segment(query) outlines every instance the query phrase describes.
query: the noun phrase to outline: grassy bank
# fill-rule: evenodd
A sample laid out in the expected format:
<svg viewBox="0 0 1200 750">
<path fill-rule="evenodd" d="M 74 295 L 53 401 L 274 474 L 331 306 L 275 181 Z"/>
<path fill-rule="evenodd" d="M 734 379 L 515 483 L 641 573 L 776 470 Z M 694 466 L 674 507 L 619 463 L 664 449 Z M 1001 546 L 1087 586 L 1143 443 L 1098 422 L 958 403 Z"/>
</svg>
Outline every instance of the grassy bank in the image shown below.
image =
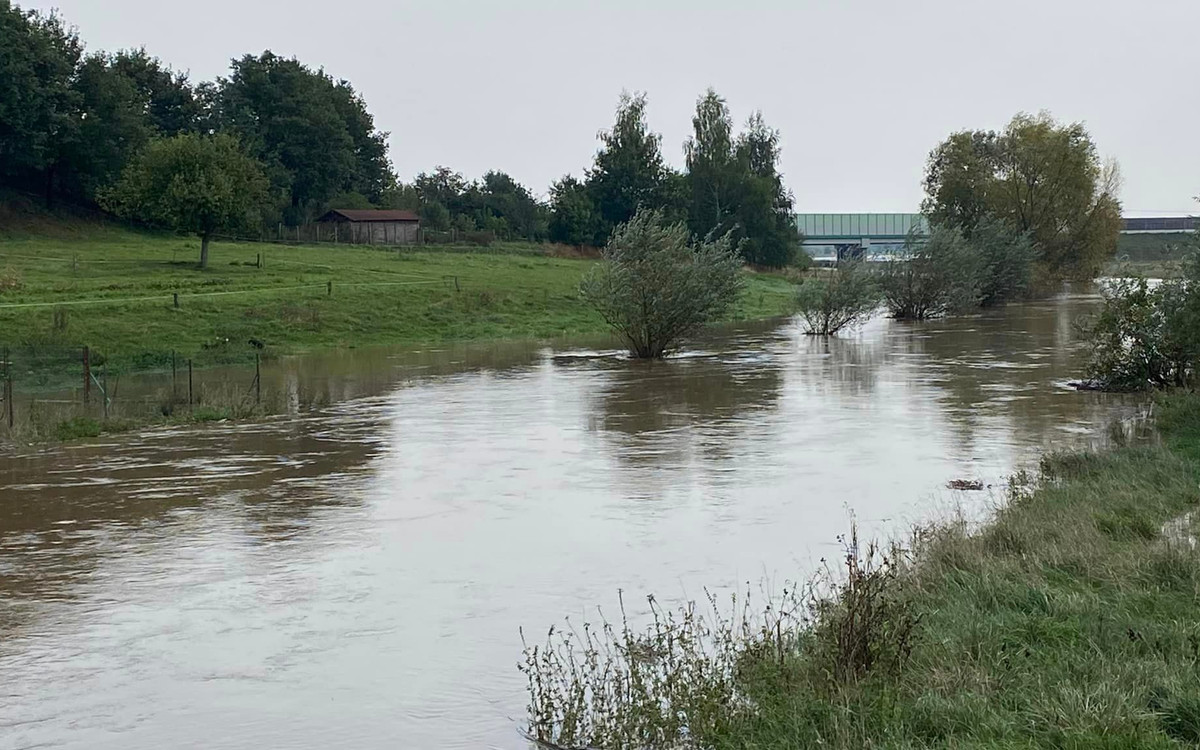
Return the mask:
<svg viewBox="0 0 1200 750">
<path fill-rule="evenodd" d="M 984 529 L 971 533 L 960 523 L 921 530 L 907 550 L 876 556 L 852 544 L 836 586 L 788 595 L 763 617 L 698 618 L 693 611 L 660 616 L 648 633 L 613 629 L 561 642 L 526 653 L 531 688 L 533 732 L 564 746 L 762 748 L 806 747 L 875 748 L 1149 748 L 1194 747 L 1200 742 L 1200 554 L 1194 541 L 1200 524 L 1200 398 L 1179 395 L 1161 402 L 1157 419 L 1165 444 L 1138 444 L 1099 454 L 1049 456 L 1034 486 L 1013 488 L 1011 500 Z"/>
<path fill-rule="evenodd" d="M 124 371 L 167 367 L 172 350 L 203 365 L 254 360 L 253 340 L 264 344 L 267 355 L 325 348 L 523 337 L 542 338 L 604 331 L 603 321 L 578 298 L 579 279 L 592 261 L 551 256 L 538 245 L 391 251 L 365 247 L 214 243 L 208 270 L 196 269 L 197 240 L 136 232 L 87 221 L 29 221 L 0 230 L 0 344 L 29 357 L 29 369 L 67 367 L 84 344 Z M 748 273 L 746 291 L 733 319 L 764 318 L 788 312 L 794 287 L 780 276 Z"/>
</svg>

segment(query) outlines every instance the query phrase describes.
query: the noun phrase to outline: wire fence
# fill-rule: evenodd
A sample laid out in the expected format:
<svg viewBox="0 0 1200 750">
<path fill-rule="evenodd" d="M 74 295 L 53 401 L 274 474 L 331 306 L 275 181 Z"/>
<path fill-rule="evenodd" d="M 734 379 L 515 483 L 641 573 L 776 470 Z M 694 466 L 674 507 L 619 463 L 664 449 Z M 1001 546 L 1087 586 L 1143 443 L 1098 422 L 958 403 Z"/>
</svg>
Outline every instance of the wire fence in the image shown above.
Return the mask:
<svg viewBox="0 0 1200 750">
<path fill-rule="evenodd" d="M 95 435 L 157 421 L 205 421 L 279 412 L 285 403 L 308 406 L 314 399 L 284 393 L 263 383 L 263 356 L 255 350 L 252 361 L 220 367 L 201 367 L 194 359 L 171 352 L 144 353 L 136 357 L 111 357 L 90 347 L 37 347 L 0 348 L 0 435 L 13 442 Z M 147 371 L 145 367 L 151 359 L 163 366 Z M 262 346 L 252 340 L 247 346 Z"/>
</svg>

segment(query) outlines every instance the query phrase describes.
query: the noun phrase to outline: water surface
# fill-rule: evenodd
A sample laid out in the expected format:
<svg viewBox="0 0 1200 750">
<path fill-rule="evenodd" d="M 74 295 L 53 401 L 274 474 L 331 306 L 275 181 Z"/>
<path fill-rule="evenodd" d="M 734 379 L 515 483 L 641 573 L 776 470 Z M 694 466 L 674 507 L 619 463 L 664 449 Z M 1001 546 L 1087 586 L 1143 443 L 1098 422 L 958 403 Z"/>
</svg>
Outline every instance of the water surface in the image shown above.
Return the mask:
<svg viewBox="0 0 1200 750">
<path fill-rule="evenodd" d="M 320 392 L 331 405 L 255 424 L 163 429 L 0 458 L 0 748 L 323 747 L 516 748 L 524 704 L 519 627 L 535 639 L 566 614 L 582 621 L 598 604 L 613 609 L 618 590 L 673 599 L 755 582 L 805 576 L 835 545 L 852 518 L 882 534 L 959 506 L 978 516 L 997 495 L 945 491 L 948 480 L 966 478 L 996 484 L 1048 448 L 1086 444 L 1132 406 L 1065 385 L 1080 367 L 1072 322 L 1097 303 L 1087 294 L 922 325 L 875 320 L 857 335 L 829 341 L 805 337 L 792 322 L 740 327 L 714 335 L 670 362 L 636 363 L 592 346 L 516 344 L 285 360 L 263 372 L 269 389 L 292 394 Z"/>
</svg>

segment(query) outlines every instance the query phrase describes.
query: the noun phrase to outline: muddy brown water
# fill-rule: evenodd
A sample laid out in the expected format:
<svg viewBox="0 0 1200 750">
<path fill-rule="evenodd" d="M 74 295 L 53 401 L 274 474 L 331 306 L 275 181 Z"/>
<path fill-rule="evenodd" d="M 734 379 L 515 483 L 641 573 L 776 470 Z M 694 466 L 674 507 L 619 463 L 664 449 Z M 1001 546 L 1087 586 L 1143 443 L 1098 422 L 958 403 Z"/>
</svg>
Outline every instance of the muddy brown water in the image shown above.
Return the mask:
<svg viewBox="0 0 1200 750">
<path fill-rule="evenodd" d="M 855 336 L 826 341 L 805 337 L 794 322 L 750 325 L 719 332 L 670 362 L 631 362 L 591 344 L 470 346 L 419 352 L 367 352 L 286 360 L 265 369 L 268 386 L 290 392 L 323 392 L 331 405 L 263 422 L 152 430 L 89 443 L 29 450 L 0 459 L 0 748 L 326 747 L 517 748 L 524 705 L 519 627 L 535 639 L 568 614 L 582 622 L 597 604 L 614 610 L 618 591 L 675 600 L 764 580 L 778 582 L 809 574 L 854 518 L 871 533 L 895 533 L 907 524 L 953 511 L 984 514 L 1000 491 L 957 494 L 943 488 L 952 479 L 979 479 L 993 486 L 1049 448 L 1086 445 L 1135 408 L 1130 402 L 1067 388 L 1081 361 L 1072 322 L 1097 304 L 1090 294 L 1068 294 L 1054 300 L 919 326 L 876 319 Z"/>
</svg>

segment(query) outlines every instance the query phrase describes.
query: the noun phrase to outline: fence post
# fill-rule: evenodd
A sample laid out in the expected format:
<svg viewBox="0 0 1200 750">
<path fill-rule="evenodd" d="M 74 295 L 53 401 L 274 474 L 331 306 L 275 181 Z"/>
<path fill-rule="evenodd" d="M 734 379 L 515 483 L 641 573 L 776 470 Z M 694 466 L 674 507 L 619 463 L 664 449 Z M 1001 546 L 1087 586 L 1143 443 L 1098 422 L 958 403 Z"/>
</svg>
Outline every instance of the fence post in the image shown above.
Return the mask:
<svg viewBox="0 0 1200 750">
<path fill-rule="evenodd" d="M 88 346 L 84 346 L 82 352 L 83 373 L 84 381 L 84 405 L 90 404 L 90 388 L 91 378 L 90 355 L 90 350 Z"/>
<path fill-rule="evenodd" d="M 188 399 L 189 411 L 193 402 L 193 369 L 192 360 L 188 359 Z"/>
<path fill-rule="evenodd" d="M 12 377 L 10 355 L 10 350 L 6 347 L 4 351 L 4 399 L 7 415 L 7 422 L 10 433 L 14 426 L 14 415 L 13 394 Z"/>
<path fill-rule="evenodd" d="M 261 404 L 261 382 L 260 359 L 260 355 L 256 351 L 256 360 L 255 362 L 256 366 L 255 387 L 256 405 Z"/>
<path fill-rule="evenodd" d="M 261 252 L 257 254 L 257 266 L 260 270 L 263 266 L 262 259 L 262 254 Z"/>
<path fill-rule="evenodd" d="M 332 295 L 332 281 L 328 281 L 327 284 L 327 297 L 331 297 Z"/>
<path fill-rule="evenodd" d="M 454 280 L 456 291 L 456 292 L 460 292 L 461 291 L 459 283 L 459 278 L 455 275 Z"/>
<path fill-rule="evenodd" d="M 177 395 L 177 366 L 176 351 L 172 350 L 171 354 L 172 368 L 172 393 L 171 404 L 173 410 Z"/>
<path fill-rule="evenodd" d="M 103 402 L 103 417 L 105 421 L 108 419 L 109 407 L 109 400 L 107 384 L 107 361 L 105 361 L 103 369 L 102 378 Z"/>
<path fill-rule="evenodd" d="M 179 296 L 178 291 L 173 294 L 173 300 L 174 308 L 178 309 L 180 307 Z"/>
</svg>

